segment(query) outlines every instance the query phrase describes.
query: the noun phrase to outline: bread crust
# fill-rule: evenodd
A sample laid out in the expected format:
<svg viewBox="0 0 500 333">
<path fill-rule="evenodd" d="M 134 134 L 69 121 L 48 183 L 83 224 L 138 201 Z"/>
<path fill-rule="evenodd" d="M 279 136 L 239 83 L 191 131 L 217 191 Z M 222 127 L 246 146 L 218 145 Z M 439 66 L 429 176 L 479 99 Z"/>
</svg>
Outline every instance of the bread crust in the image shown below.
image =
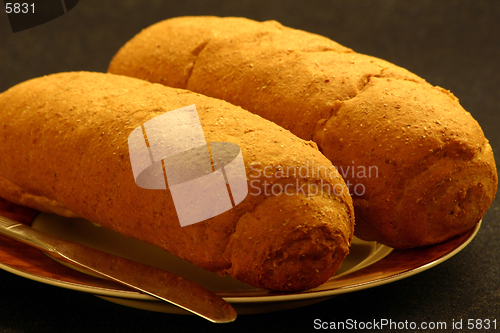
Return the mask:
<svg viewBox="0 0 500 333">
<path fill-rule="evenodd" d="M 492 150 L 479 125 L 450 92 L 431 85 L 413 73 L 380 59 L 357 53 L 324 37 L 285 27 L 274 21 L 258 22 L 242 18 L 196 17 L 181 17 L 162 21 L 144 30 L 123 46 L 110 63 L 109 72 L 137 77 L 153 82 L 184 88 L 228 101 L 274 122 L 302 138 L 316 142 L 320 150 L 339 168 L 351 190 L 356 213 L 356 235 L 366 240 L 375 240 L 396 248 L 409 248 L 437 243 L 471 229 L 482 217 L 490 205 L 496 193 L 498 178 Z M 358 170 L 377 170 L 377 177 L 359 177 Z M 357 184 L 363 191 L 352 191 Z"/>
<path fill-rule="evenodd" d="M 0 94 L 0 196 L 12 202 L 63 215 L 82 217 L 127 236 L 142 240 L 169 251 L 206 269 L 222 274 L 229 274 L 256 287 L 275 290 L 301 290 L 318 286 L 330 278 L 348 253 L 353 231 L 354 216 L 351 199 L 340 175 L 314 144 L 300 139 L 271 122 L 228 103 L 184 90 L 175 89 L 124 76 L 99 73 L 75 72 L 56 74 L 26 81 Z M 238 206 L 208 220 L 183 227 L 179 224 L 170 190 L 149 190 L 137 186 L 132 172 L 127 140 L 130 133 L 146 121 L 167 112 L 192 104 L 196 105 L 207 142 L 225 141 L 237 144 L 242 152 L 248 179 L 254 181 L 247 197 Z M 344 193 L 312 193 L 305 188 L 292 195 L 265 195 L 265 180 L 270 187 L 274 184 L 292 184 L 290 188 L 319 182 L 345 189 Z M 303 177 L 292 174 L 277 174 L 274 170 L 303 167 Z M 323 174 L 313 173 L 312 165 L 325 166 Z M 268 173 L 261 172 L 267 166 Z"/>
</svg>

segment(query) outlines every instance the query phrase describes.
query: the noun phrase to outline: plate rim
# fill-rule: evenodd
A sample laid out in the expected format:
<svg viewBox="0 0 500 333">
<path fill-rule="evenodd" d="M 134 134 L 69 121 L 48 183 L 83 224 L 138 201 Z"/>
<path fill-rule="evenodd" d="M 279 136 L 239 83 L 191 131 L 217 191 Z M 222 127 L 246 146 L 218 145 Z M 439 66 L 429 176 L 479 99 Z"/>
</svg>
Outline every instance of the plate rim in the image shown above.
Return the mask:
<svg viewBox="0 0 500 333">
<path fill-rule="evenodd" d="M 398 281 L 425 271 L 440 264 L 454 256 L 461 251 L 475 238 L 482 224 L 482 220 L 480 220 L 473 229 L 442 243 L 426 247 L 424 248 L 430 248 L 447 243 L 457 238 L 463 238 L 455 247 L 430 261 L 424 264 L 392 274 L 371 280 L 324 289 L 328 285 L 330 281 L 335 281 L 337 277 L 334 277 L 320 287 L 300 292 L 280 292 L 264 291 L 260 289 L 245 290 L 246 296 L 235 296 L 229 294 L 236 292 L 213 291 L 217 294 L 230 303 L 237 304 L 248 303 L 279 302 L 294 301 L 307 299 L 332 297 L 339 294 L 354 292 L 379 286 Z M 160 301 L 153 297 L 133 290 L 117 289 L 106 287 L 94 286 L 86 284 L 60 280 L 30 272 L 23 271 L 23 270 L 0 261 L 0 268 L 16 275 L 35 281 L 58 287 L 92 294 L 98 296 L 110 297 L 144 301 Z M 388 255 L 376 262 L 353 272 L 347 272 L 338 277 L 346 278 L 355 273 L 359 274 L 366 269 L 372 269 L 383 264 L 394 255 L 406 250 L 392 250 Z M 257 293 L 252 295 L 252 290 Z"/>
</svg>

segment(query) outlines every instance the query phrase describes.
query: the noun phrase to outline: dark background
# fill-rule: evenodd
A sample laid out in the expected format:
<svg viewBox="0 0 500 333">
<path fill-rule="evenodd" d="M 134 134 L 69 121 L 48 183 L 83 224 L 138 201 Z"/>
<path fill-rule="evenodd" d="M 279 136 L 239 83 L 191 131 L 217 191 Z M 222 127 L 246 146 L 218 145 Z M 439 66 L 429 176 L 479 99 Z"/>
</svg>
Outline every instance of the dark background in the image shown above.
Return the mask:
<svg viewBox="0 0 500 333">
<path fill-rule="evenodd" d="M 148 25 L 170 17 L 185 15 L 243 16 L 258 20 L 274 19 L 285 25 L 324 35 L 359 52 L 379 57 L 411 70 L 433 84 L 449 89 L 460 99 L 461 103 L 480 123 L 496 154 L 500 157 L 500 103 L 497 96 L 500 91 L 500 2 L 496 1 L 276 1 L 272 0 L 238 1 L 149 1 L 127 0 L 114 1 L 80 0 L 79 4 L 67 14 L 45 24 L 13 34 L 3 8 L 0 14 L 0 91 L 25 80 L 47 74 L 72 70 L 106 71 L 110 59 L 123 43 Z M 371 321 L 385 318 L 395 321 L 447 321 L 450 328 L 452 320 L 485 319 L 496 320 L 500 329 L 500 199 L 497 198 L 483 220 L 483 225 L 474 241 L 461 252 L 446 262 L 420 274 L 383 286 L 339 296 L 321 303 L 297 309 L 266 314 L 239 316 L 235 323 L 220 325 L 211 324 L 197 317 L 156 313 L 133 309 L 109 303 L 91 295 L 53 287 L 0 271 L 0 332 L 271 332 L 314 332 L 313 320 L 317 318 L 327 321 Z"/>
</svg>

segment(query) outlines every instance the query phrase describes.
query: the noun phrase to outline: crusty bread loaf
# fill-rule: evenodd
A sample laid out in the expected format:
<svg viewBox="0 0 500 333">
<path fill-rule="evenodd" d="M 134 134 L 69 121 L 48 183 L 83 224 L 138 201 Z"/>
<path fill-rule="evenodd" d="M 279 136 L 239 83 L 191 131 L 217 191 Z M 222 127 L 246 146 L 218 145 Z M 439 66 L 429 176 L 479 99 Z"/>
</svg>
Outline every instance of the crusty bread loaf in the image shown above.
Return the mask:
<svg viewBox="0 0 500 333">
<path fill-rule="evenodd" d="M 406 70 L 380 59 L 356 53 L 324 37 L 285 27 L 274 21 L 258 22 L 242 18 L 182 17 L 163 21 L 145 29 L 121 48 L 110 63 L 109 72 L 132 76 L 175 87 L 184 88 L 228 101 L 283 126 L 301 138 L 315 141 L 320 149 L 339 169 L 351 191 L 356 214 L 356 235 L 367 240 L 375 240 L 397 248 L 407 248 L 437 243 L 471 229 L 483 216 L 495 196 L 498 180 L 492 151 L 479 125 L 450 92 L 432 85 Z"/>
<path fill-rule="evenodd" d="M 300 290 L 318 286 L 331 277 L 346 255 L 352 238 L 354 217 L 351 198 L 343 180 L 333 166 L 317 149 L 314 143 L 301 140 L 273 123 L 226 102 L 197 94 L 123 76 L 99 73 L 78 72 L 56 74 L 23 82 L 0 95 L 0 196 L 12 202 L 63 215 L 82 217 L 127 236 L 143 240 L 173 253 L 211 271 L 232 276 L 257 287 L 276 290 Z M 239 146 L 243 155 L 249 185 L 249 193 L 241 203 L 226 212 L 201 222 L 180 227 L 170 190 L 147 190 L 136 185 L 131 165 L 127 140 L 131 132 L 146 121 L 173 110 L 192 104 L 196 106 L 207 142 L 232 142 Z"/>
</svg>

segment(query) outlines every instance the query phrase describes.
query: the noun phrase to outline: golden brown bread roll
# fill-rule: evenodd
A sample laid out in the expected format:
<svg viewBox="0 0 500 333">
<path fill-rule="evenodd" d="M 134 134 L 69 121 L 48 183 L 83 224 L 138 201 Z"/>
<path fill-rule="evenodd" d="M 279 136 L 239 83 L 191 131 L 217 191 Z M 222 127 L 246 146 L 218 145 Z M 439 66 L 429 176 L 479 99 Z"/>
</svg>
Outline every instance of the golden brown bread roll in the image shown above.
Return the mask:
<svg viewBox="0 0 500 333">
<path fill-rule="evenodd" d="M 118 75 L 82 72 L 56 74 L 26 81 L 0 94 L 0 196 L 15 203 L 67 216 L 79 216 L 125 235 L 153 244 L 209 270 L 222 274 L 228 273 L 242 281 L 261 288 L 277 290 L 299 290 L 319 286 L 331 277 L 346 255 L 352 238 L 354 217 L 351 198 L 343 180 L 332 165 L 317 149 L 314 143 L 304 141 L 269 121 L 226 102 L 193 93 Z M 201 222 L 181 227 L 169 188 L 162 190 L 145 189 L 136 185 L 132 169 L 127 139 L 134 129 L 149 120 L 173 110 L 195 104 L 207 142 L 232 142 L 239 146 L 243 155 L 248 181 L 252 183 L 247 196 L 242 202 L 226 212 Z"/>
<path fill-rule="evenodd" d="M 357 53 L 324 37 L 285 27 L 275 21 L 259 22 L 241 18 L 195 17 L 182 17 L 163 21 L 145 29 L 123 46 L 110 63 L 109 72 L 132 76 L 175 87 L 184 88 L 228 101 L 281 125 L 303 139 L 313 140 L 344 176 L 352 195 L 356 214 L 356 235 L 365 240 L 375 240 L 396 248 L 416 247 L 437 243 L 471 229 L 483 216 L 495 196 L 498 179 L 492 151 L 479 125 L 450 92 L 433 86 L 406 70 L 380 59 Z"/>
</svg>

